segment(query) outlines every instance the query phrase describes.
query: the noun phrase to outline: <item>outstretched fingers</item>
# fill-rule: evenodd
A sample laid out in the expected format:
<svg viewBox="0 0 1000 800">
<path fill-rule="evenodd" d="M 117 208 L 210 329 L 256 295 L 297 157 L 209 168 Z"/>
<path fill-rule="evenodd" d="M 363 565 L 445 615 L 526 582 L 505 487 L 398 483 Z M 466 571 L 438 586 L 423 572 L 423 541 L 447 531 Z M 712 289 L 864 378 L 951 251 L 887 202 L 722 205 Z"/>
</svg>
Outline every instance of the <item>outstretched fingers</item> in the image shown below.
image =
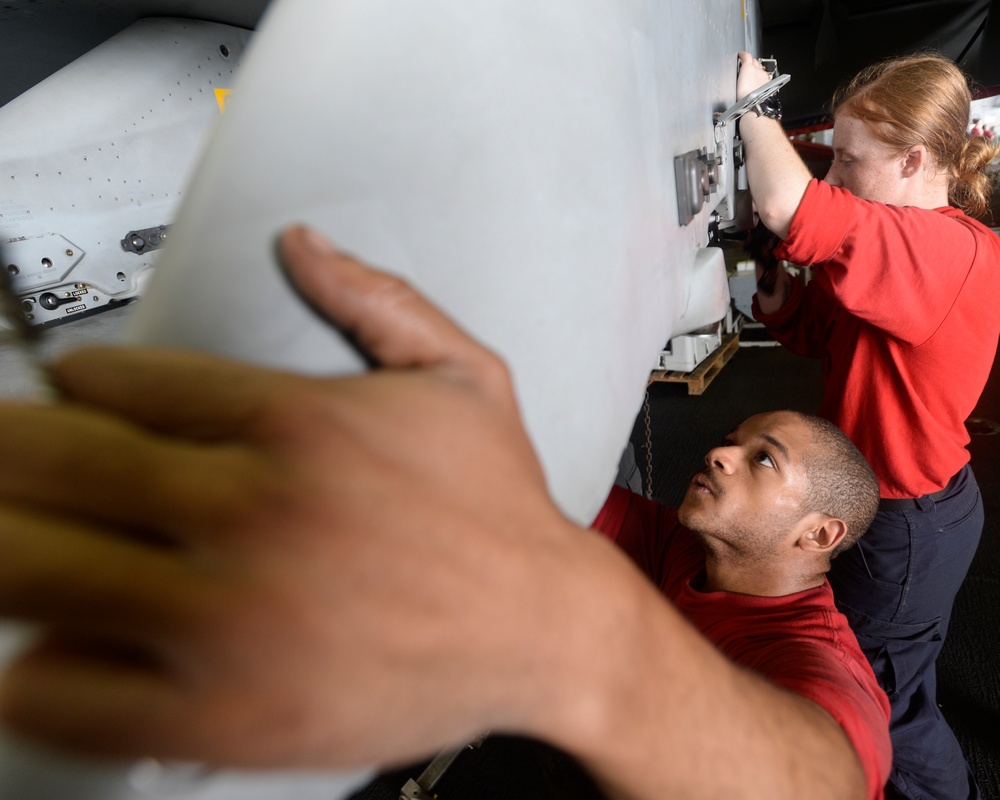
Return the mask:
<svg viewBox="0 0 1000 800">
<path fill-rule="evenodd" d="M 129 422 L 71 404 L 61 403 L 50 406 L 0 403 L 0 504 L 65 515 L 69 519 L 124 526 L 137 538 L 162 537 L 170 541 L 185 531 L 206 535 L 233 527 L 240 519 L 243 497 L 272 478 L 274 470 L 251 450 L 238 444 L 210 445 L 159 436 Z M 216 413 L 223 417 L 227 407 L 223 404 Z"/>
</svg>

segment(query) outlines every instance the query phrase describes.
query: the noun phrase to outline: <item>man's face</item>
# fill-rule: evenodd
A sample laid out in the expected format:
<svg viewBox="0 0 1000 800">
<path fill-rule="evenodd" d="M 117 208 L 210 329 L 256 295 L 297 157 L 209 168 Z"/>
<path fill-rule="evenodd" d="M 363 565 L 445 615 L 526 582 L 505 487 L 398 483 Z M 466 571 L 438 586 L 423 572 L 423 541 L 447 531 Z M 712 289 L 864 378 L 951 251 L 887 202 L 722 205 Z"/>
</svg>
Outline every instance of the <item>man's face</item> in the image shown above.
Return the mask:
<svg viewBox="0 0 1000 800">
<path fill-rule="evenodd" d="M 694 531 L 711 551 L 759 559 L 779 551 L 795 526 L 805 516 L 803 505 L 809 487 L 804 460 L 814 446 L 808 426 L 794 415 L 783 411 L 752 416 L 727 436 L 723 444 L 706 454 L 704 469 L 693 477 L 679 510 L 679 519 L 685 526 Z"/>
<path fill-rule="evenodd" d="M 905 205 L 906 201 L 902 194 L 904 185 L 901 179 L 903 166 L 903 156 L 875 138 L 869 126 L 860 120 L 847 114 L 838 114 L 834 123 L 833 144 L 834 159 L 825 178 L 827 183 L 846 189 L 859 198 L 896 205 Z"/>
</svg>

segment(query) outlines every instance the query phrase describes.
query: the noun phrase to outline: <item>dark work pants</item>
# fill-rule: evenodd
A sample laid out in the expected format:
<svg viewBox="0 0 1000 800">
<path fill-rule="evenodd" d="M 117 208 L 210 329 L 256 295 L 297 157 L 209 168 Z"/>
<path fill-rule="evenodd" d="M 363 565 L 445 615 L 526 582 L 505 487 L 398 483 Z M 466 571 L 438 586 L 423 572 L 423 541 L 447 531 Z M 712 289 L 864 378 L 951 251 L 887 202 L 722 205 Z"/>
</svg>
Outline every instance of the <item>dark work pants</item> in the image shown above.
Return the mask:
<svg viewBox="0 0 1000 800">
<path fill-rule="evenodd" d="M 945 640 L 954 599 L 968 571 L 980 539 L 983 525 L 983 504 L 972 470 L 967 465 L 956 477 L 947 495 L 939 499 L 919 498 L 917 508 L 878 512 L 874 523 L 858 544 L 835 559 L 829 576 L 839 609 L 846 615 L 892 706 L 891 730 L 894 758 L 890 782 L 899 794 L 911 800 L 968 800 L 982 797 L 957 741 L 936 703 L 936 661 Z"/>
</svg>

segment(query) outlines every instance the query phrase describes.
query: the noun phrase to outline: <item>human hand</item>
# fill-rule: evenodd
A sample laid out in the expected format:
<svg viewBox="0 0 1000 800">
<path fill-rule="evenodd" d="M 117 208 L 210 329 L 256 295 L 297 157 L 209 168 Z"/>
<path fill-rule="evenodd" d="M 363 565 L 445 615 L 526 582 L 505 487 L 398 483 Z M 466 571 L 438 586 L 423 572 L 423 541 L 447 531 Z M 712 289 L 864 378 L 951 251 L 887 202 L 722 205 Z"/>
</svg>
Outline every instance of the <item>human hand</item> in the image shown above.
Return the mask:
<svg viewBox="0 0 1000 800">
<path fill-rule="evenodd" d="M 742 51 L 738 54 L 739 66 L 737 78 L 737 101 L 741 100 L 753 91 L 768 82 L 771 78 L 770 74 L 764 69 L 759 60 L 754 58 L 750 53 Z"/>
<path fill-rule="evenodd" d="M 757 223 L 748 235 L 745 245 L 746 253 L 753 259 L 755 267 L 758 305 L 764 313 L 772 313 L 783 306 L 791 291 L 791 279 L 782 262 L 776 255 L 775 251 L 782 241 L 762 224 Z"/>
<path fill-rule="evenodd" d="M 771 314 L 782 308 L 791 293 L 792 279 L 782 264 L 777 264 L 767 269 L 758 261 L 755 267 L 757 280 L 756 285 L 757 291 L 756 295 L 759 308 L 765 314 Z"/>
<path fill-rule="evenodd" d="M 548 498 L 544 477 L 521 423 L 505 366 L 406 285 L 337 253 L 306 230 L 294 229 L 281 238 L 281 253 L 295 284 L 384 368 L 360 376 L 324 379 L 277 373 L 191 352 L 98 348 L 70 355 L 52 366 L 66 401 L 52 406 L 0 405 L 0 614 L 40 625 L 40 641 L 13 663 L 0 684 L 0 716 L 14 730 L 60 748 L 101 755 L 201 760 L 235 766 L 345 766 L 418 757 L 487 729 L 532 729 L 531 720 L 546 716 L 554 693 L 536 681 L 569 647 L 552 633 L 573 611 L 540 592 L 564 581 L 587 579 L 578 557 L 583 542 L 612 547 L 568 523 Z M 590 587 L 568 599 L 582 605 Z"/>
</svg>

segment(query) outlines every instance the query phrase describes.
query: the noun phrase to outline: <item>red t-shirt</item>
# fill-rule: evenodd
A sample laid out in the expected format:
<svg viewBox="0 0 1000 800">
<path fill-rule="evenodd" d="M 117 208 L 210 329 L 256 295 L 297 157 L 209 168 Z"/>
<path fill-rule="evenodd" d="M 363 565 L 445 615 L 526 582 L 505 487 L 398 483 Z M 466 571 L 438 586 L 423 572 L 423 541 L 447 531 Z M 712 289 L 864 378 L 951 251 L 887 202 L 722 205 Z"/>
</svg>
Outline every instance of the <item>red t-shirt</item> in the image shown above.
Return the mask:
<svg viewBox="0 0 1000 800">
<path fill-rule="evenodd" d="M 888 723 L 891 708 L 843 615 L 836 610 L 830 585 L 782 597 L 761 597 L 721 591 L 699 592 L 690 584 L 704 572 L 705 552 L 693 534 L 679 523 L 676 510 L 656 503 L 616 486 L 592 526 L 616 542 L 684 616 L 733 661 L 820 705 L 841 725 L 854 746 L 864 770 L 871 800 L 882 799 L 892 760 Z"/>
<path fill-rule="evenodd" d="M 965 421 L 972 412 L 990 374 L 1000 332 L 1000 319 L 990 299 L 1000 296 L 1000 236 L 951 206 L 932 210 L 869 202 L 819 180 L 812 180 L 793 219 L 787 239 L 775 254 L 791 263 L 817 266 L 808 287 L 796 280 L 789 300 L 774 314 L 762 315 L 755 296 L 753 313 L 781 343 L 797 354 L 823 358 L 824 390 L 819 414 L 837 424 L 864 454 L 879 480 L 882 498 L 915 498 L 939 489 L 970 460 Z"/>
</svg>

